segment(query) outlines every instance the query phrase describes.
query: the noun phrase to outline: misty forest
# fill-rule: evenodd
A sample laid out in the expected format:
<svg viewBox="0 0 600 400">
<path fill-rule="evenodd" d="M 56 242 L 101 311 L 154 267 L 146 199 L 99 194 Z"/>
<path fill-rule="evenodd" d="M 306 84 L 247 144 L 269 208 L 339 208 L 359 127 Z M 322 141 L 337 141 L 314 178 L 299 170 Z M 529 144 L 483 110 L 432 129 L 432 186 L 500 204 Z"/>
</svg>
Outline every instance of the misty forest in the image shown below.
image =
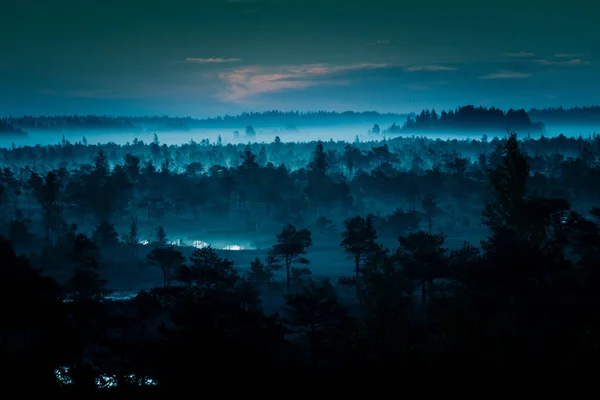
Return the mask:
<svg viewBox="0 0 600 400">
<path fill-rule="evenodd" d="M 149 392 L 196 386 L 200 378 L 263 375 L 262 386 L 272 380 L 294 382 L 299 373 L 317 378 L 374 372 L 496 368 L 504 371 L 588 367 L 600 354 L 600 137 L 590 130 L 588 135 L 547 134 L 555 125 L 599 126 L 600 108 L 512 110 L 467 106 L 440 112 L 425 110 L 414 114 L 265 112 L 198 120 L 189 118 L 84 116 L 10 117 L 0 118 L 0 300 L 2 307 L 0 343 L 3 380 L 59 390 L 125 390 Z M 327 138 L 347 124 L 346 140 Z M 325 134 L 316 139 L 308 133 L 316 126 Z M 175 144 L 170 135 L 188 136 Z"/>
</svg>

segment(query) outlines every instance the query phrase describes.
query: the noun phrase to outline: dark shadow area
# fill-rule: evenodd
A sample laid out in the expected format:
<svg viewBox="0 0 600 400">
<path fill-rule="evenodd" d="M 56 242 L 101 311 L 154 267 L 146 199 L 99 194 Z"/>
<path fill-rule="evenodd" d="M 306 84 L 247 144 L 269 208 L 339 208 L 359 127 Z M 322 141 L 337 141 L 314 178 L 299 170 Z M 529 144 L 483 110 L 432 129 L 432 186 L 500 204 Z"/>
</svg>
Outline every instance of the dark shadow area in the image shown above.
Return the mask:
<svg viewBox="0 0 600 400">
<path fill-rule="evenodd" d="M 57 145 L 16 147 L 0 150 L 0 303 L 3 311 L 0 329 L 0 359 L 4 389 L 31 387 L 59 395 L 97 392 L 160 396 L 184 388 L 206 390 L 227 379 L 250 380 L 249 384 L 322 382 L 357 376 L 356 389 L 373 377 L 391 373 L 466 370 L 529 371 L 588 367 L 599 355 L 600 324 L 600 137 L 519 138 L 512 131 L 489 140 L 434 140 L 423 137 L 402 137 L 350 142 L 284 142 L 278 136 L 272 143 L 225 144 L 221 141 L 165 145 L 156 134 L 152 143 L 102 144 L 72 143 L 65 139 Z M 518 110 L 513 118 L 535 125 Z"/>
</svg>

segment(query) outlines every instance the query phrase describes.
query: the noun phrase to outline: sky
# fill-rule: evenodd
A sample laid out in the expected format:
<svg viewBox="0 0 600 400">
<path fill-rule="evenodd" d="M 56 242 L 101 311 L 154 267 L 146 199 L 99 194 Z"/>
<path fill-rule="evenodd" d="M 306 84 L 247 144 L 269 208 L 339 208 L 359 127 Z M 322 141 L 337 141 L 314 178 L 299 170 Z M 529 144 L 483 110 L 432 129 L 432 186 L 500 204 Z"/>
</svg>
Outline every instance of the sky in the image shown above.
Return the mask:
<svg viewBox="0 0 600 400">
<path fill-rule="evenodd" d="M 589 105 L 600 103 L 600 6 L 592 0 L 508 0 L 493 2 L 466 0 L 62 0 L 3 0 L 0 10 L 0 116 L 53 114 L 168 115 L 201 117 L 263 110 L 376 110 L 382 112 L 408 112 L 428 108 L 445 109 L 467 104 L 513 108 Z"/>
</svg>

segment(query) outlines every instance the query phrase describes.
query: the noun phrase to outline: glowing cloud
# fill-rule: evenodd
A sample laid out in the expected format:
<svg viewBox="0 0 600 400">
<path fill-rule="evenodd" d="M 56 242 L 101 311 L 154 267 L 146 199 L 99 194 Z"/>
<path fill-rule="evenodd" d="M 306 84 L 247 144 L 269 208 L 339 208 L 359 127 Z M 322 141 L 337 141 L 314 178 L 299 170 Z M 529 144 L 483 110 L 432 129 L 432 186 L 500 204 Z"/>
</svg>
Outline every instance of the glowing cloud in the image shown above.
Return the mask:
<svg viewBox="0 0 600 400">
<path fill-rule="evenodd" d="M 364 63 L 360 64 L 331 66 L 327 64 L 307 64 L 295 66 L 280 66 L 276 67 L 260 66 L 250 66 L 237 68 L 218 74 L 218 78 L 222 80 L 226 86 L 223 92 L 217 95 L 221 100 L 233 102 L 240 102 L 253 95 L 276 92 L 293 89 L 304 89 L 310 87 L 322 85 L 346 85 L 351 83 L 347 80 L 331 79 L 332 77 L 348 72 L 388 68 L 390 64 Z"/>
</svg>

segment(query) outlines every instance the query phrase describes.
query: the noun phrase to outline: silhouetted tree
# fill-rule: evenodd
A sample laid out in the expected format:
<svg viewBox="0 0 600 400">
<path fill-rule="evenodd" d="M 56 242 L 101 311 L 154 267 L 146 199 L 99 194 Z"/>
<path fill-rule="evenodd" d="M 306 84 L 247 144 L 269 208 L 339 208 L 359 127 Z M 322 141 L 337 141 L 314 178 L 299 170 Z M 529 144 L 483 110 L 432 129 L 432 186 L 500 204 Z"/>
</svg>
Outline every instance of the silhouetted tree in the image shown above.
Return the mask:
<svg viewBox="0 0 600 400">
<path fill-rule="evenodd" d="M 82 234 L 78 234 L 75 238 L 73 245 L 68 255 L 75 263 L 74 273 L 68 283 L 69 290 L 72 294 L 73 299 L 79 301 L 100 301 L 108 292 L 105 288 L 107 281 L 100 278 L 98 271 L 100 267 L 98 262 L 97 247 L 89 238 Z"/>
<path fill-rule="evenodd" d="M 109 249 L 113 248 L 119 244 L 119 236 L 115 229 L 113 225 L 107 221 L 102 221 L 97 227 L 94 231 L 92 235 L 92 241 L 97 244 L 101 248 L 105 248 Z"/>
<path fill-rule="evenodd" d="M 269 253 L 266 258 L 264 264 L 258 257 L 250 263 L 250 267 L 249 276 L 250 280 L 259 286 L 261 286 L 264 284 L 270 284 L 275 272 L 279 270 L 283 267 L 278 261 L 276 257 L 273 254 Z"/>
<path fill-rule="evenodd" d="M 311 232 L 307 229 L 302 229 L 298 230 L 295 226 L 287 224 L 277 236 L 277 242 L 273 247 L 272 253 L 274 256 L 282 259 L 286 270 L 286 283 L 288 292 L 290 291 L 291 283 L 291 268 L 294 263 L 307 264 L 311 261 L 303 257 L 306 253 L 306 249 L 312 245 Z"/>
<path fill-rule="evenodd" d="M 447 273 L 447 249 L 443 247 L 445 239 L 445 235 L 434 235 L 421 231 L 410 234 L 404 237 L 399 237 L 400 246 L 397 252 L 397 256 L 402 263 L 407 269 L 411 278 L 420 281 L 421 289 L 421 300 L 423 305 L 427 304 L 431 297 L 433 290 L 433 281 L 435 278 L 442 277 Z"/>
<path fill-rule="evenodd" d="M 256 132 L 253 126 L 249 125 L 245 128 L 246 137 L 247 136 L 253 137 L 256 136 Z"/>
<path fill-rule="evenodd" d="M 439 212 L 437 198 L 434 196 L 426 196 L 421 200 L 421 205 L 424 211 L 424 213 L 427 219 L 428 225 L 428 233 L 432 235 L 433 219 Z"/>
<path fill-rule="evenodd" d="M 300 328 L 300 332 L 305 333 L 309 338 L 311 357 L 311 363 L 313 367 L 317 367 L 321 352 L 325 350 L 324 348 L 331 340 L 336 330 L 343 329 L 344 320 L 347 316 L 347 310 L 339 303 L 334 289 L 330 281 L 326 279 L 318 283 L 312 281 L 303 287 L 299 293 L 289 294 L 285 296 L 287 308 L 287 313 L 290 319 L 290 323 L 293 327 Z"/>
<path fill-rule="evenodd" d="M 344 249 L 350 259 L 354 260 L 354 274 L 357 299 L 361 298 L 360 288 L 361 284 L 360 279 L 361 274 L 360 269 L 362 264 L 376 253 L 382 249 L 376 242 L 377 237 L 377 233 L 375 229 L 371 218 L 364 218 L 357 216 L 344 221 L 345 229 L 342 233 L 343 239 L 340 244 Z"/>
<path fill-rule="evenodd" d="M 173 275 L 185 260 L 185 258 L 179 250 L 175 250 L 173 246 L 168 247 L 158 247 L 153 249 L 147 256 L 148 260 L 152 263 L 156 265 L 161 269 L 163 276 L 163 285 L 166 287 L 170 286 Z"/>
<path fill-rule="evenodd" d="M 196 249 L 190 259 L 191 263 L 191 270 L 196 282 L 200 287 L 210 289 L 214 288 L 229 289 L 234 287 L 240 279 L 239 275 L 236 270 L 232 261 L 219 257 L 214 249 L 210 246 L 199 249 Z"/>
<path fill-rule="evenodd" d="M 164 246 L 168 245 L 169 242 L 165 231 L 163 227 L 159 226 L 156 230 L 155 237 L 155 244 L 159 246 Z"/>
</svg>

